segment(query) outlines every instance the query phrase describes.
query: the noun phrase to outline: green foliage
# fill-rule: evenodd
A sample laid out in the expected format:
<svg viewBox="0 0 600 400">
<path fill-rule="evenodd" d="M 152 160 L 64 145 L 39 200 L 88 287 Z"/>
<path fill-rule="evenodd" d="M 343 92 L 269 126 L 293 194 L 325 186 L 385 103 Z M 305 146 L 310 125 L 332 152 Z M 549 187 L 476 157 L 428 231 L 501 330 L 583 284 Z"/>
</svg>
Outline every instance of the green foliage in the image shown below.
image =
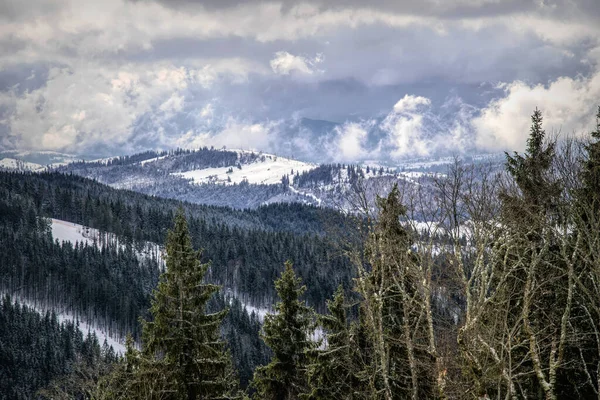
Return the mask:
<svg viewBox="0 0 600 400">
<path fill-rule="evenodd" d="M 546 213 L 553 210 L 556 206 L 556 198 L 560 193 L 560 185 L 552 175 L 551 168 L 555 155 L 555 142 L 547 142 L 545 132 L 542 127 L 542 112 L 536 108 L 531 118 L 532 123 L 525 153 L 521 155 L 515 152 L 513 156 L 506 154 L 506 168 L 516 183 L 522 194 L 522 204 L 529 210 L 526 214 Z"/>
<path fill-rule="evenodd" d="M 353 352 L 357 351 L 353 346 L 346 308 L 343 286 L 339 286 L 332 299 L 326 303 L 330 314 L 318 316 L 318 322 L 327 337 L 326 344 L 321 348 L 315 349 L 309 352 L 310 363 L 308 373 L 309 392 L 301 397 L 308 400 L 345 399 L 357 398 L 354 393 L 358 383 L 356 366 L 354 365 Z"/>
<path fill-rule="evenodd" d="M 596 125 L 595 130 L 591 132 L 593 140 L 586 145 L 587 159 L 584 160 L 583 167 L 580 173 L 581 187 L 575 195 L 577 211 L 581 223 L 594 223 L 590 220 L 596 220 L 600 214 L 600 105 L 596 117 Z"/>
<path fill-rule="evenodd" d="M 124 380 L 117 375 L 116 380 L 125 381 L 126 387 L 125 396 L 132 399 L 217 399 L 230 398 L 237 388 L 228 353 L 225 349 L 225 344 L 220 338 L 220 325 L 226 311 L 208 314 L 204 311 L 208 301 L 218 289 L 216 285 L 204 283 L 204 277 L 209 265 L 200 263 L 198 252 L 194 251 L 184 215 L 181 210 L 176 216 L 173 230 L 169 232 L 166 247 L 166 272 L 162 274 L 157 290 L 155 290 L 150 311 L 153 318 L 149 321 L 143 320 L 143 349 L 139 354 L 130 348 L 126 357 L 125 371 L 133 369 L 133 373 Z"/>
<path fill-rule="evenodd" d="M 280 278 L 275 281 L 275 286 L 280 300 L 275 306 L 276 314 L 268 314 L 265 318 L 262 337 L 273 353 L 273 358 L 269 364 L 256 370 L 252 386 L 256 389 L 255 398 L 269 400 L 291 400 L 298 399 L 300 394 L 307 390 L 307 352 L 314 348 L 315 344 L 310 338 L 309 334 L 314 328 L 312 309 L 304 305 L 300 299 L 306 289 L 301 283 L 301 279 L 297 277 L 292 268 L 292 264 L 288 260 L 285 264 L 285 269 Z"/>
<path fill-rule="evenodd" d="M 403 398 L 416 395 L 423 398 L 433 398 L 435 384 L 434 373 L 434 359 L 430 351 L 429 332 L 427 322 L 427 292 L 420 282 L 423 278 L 421 265 L 418 256 L 412 249 L 413 239 L 410 233 L 402 226 L 401 218 L 406 216 L 406 208 L 400 201 L 398 188 L 395 184 L 388 196 L 377 199 L 379 216 L 369 235 L 365 248 L 365 255 L 371 270 L 362 273 L 357 279 L 357 291 L 362 297 L 361 317 L 368 347 L 374 352 L 361 374 L 369 381 L 368 387 L 378 393 L 375 398 Z"/>
<path fill-rule="evenodd" d="M 32 399 L 36 391 L 45 387 L 64 386 L 64 377 L 73 372 L 85 371 L 84 376 L 77 376 L 67 387 L 73 395 L 85 393 L 86 374 L 92 374 L 102 370 L 114 361 L 114 351 L 106 346 L 101 348 L 95 335 L 89 333 L 85 338 L 78 326 L 70 321 L 59 323 L 56 314 L 48 312 L 42 315 L 29 307 L 13 302 L 9 296 L 4 296 L 0 304 L 0 399 Z M 41 398 L 53 398 L 50 396 L 41 396 Z M 47 390 L 41 394 L 51 392 Z"/>
<path fill-rule="evenodd" d="M 27 174 L 0 172 L 0 223 L 23 224 L 23 208 L 35 210 L 35 215 L 65 220 L 115 234 L 121 242 L 130 243 L 132 251 L 146 242 L 165 243 L 168 227 L 173 226 L 176 211 L 179 206 L 184 208 L 194 248 L 203 248 L 202 263 L 210 260 L 212 266 L 207 273 L 207 281 L 221 285 L 245 296 L 246 300 L 256 306 L 269 305 L 276 296 L 272 283 L 285 259 L 293 260 L 297 272 L 307 285 L 306 297 L 309 303 L 324 310 L 325 301 L 340 283 L 350 287 L 352 272 L 351 265 L 324 236 L 326 226 L 332 225 L 341 230 L 350 230 L 350 220 L 333 210 L 294 204 L 277 204 L 243 211 L 222 207 L 205 206 L 152 197 L 129 191 L 113 189 L 94 181 L 76 176 L 56 173 Z M 148 293 L 157 283 L 158 271 L 151 280 L 142 282 Z M 148 306 L 147 299 L 145 304 L 136 306 L 134 321 Z M 46 283 L 35 285 L 46 288 Z M 136 331 L 130 325 L 126 330 Z M 0 274 L 13 273 L 0 270 Z M 10 257 L 17 258 L 15 251 Z M 136 302 L 127 302 L 128 307 Z"/>
</svg>

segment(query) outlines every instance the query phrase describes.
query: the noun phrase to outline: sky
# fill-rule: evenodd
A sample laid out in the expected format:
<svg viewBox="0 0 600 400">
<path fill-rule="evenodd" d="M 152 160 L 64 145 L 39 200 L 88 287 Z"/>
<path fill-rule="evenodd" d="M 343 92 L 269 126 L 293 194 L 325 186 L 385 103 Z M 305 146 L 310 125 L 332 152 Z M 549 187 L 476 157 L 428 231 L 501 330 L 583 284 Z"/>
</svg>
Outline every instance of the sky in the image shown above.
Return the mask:
<svg viewBox="0 0 600 400">
<path fill-rule="evenodd" d="M 524 149 L 532 112 L 537 107 L 542 111 L 547 132 L 582 135 L 592 130 L 600 97 L 600 1 L 594 0 L 353 0 L 276 1 L 234 0 L 27 0 L 0 0 L 0 149 L 49 150 L 79 154 L 117 155 L 147 150 L 208 146 L 253 149 L 320 162 L 389 161 L 444 154 L 483 153 Z"/>
</svg>

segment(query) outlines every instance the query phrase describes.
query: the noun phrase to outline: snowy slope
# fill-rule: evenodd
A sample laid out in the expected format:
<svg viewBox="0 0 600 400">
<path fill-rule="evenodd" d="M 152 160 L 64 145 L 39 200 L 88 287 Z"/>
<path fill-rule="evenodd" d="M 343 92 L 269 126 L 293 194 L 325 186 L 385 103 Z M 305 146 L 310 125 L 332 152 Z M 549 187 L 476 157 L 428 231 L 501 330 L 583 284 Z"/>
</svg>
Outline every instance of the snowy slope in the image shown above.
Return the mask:
<svg viewBox="0 0 600 400">
<path fill-rule="evenodd" d="M 67 242 L 74 244 L 78 242 L 90 245 L 96 244 L 100 246 L 105 243 L 113 243 L 119 245 L 119 238 L 115 235 L 110 233 L 102 232 L 96 229 L 81 225 L 57 219 L 51 219 L 51 226 L 53 239 L 62 243 Z M 164 262 L 162 249 L 158 244 L 150 242 L 145 242 L 143 248 L 137 252 L 139 259 L 150 258 L 155 258 L 161 265 Z"/>
<path fill-rule="evenodd" d="M 34 303 L 22 298 L 19 296 L 11 295 L 13 300 L 34 310 L 41 314 L 44 314 L 48 311 L 53 311 L 55 312 L 60 323 L 68 321 L 78 322 L 79 328 L 84 335 L 88 333 L 95 333 L 101 346 L 105 341 L 118 353 L 124 354 L 126 349 L 124 343 L 124 341 L 113 337 L 105 330 L 98 327 L 93 324 L 89 324 L 77 318 L 70 313 L 66 311 L 54 308 L 48 308 L 39 303 Z M 0 292 L 3 297 L 5 293 Z"/>
<path fill-rule="evenodd" d="M 192 179 L 194 183 L 200 184 L 205 183 L 236 184 L 246 181 L 251 184 L 280 184 L 284 175 L 291 175 L 296 172 L 300 173 L 315 169 L 317 165 L 264 153 L 262 157 L 251 163 L 241 165 L 241 169 L 236 167 L 208 168 L 200 169 L 179 173 L 173 173 L 173 175 L 178 175 L 188 179 Z M 149 162 L 153 160 L 146 160 Z"/>
<path fill-rule="evenodd" d="M 162 156 L 149 159 L 141 161 L 139 164 L 143 166 L 149 163 L 154 162 L 159 160 L 164 159 L 169 156 L 166 155 L 164 156 Z"/>
<path fill-rule="evenodd" d="M 33 171 L 37 172 L 45 170 L 47 166 L 54 168 L 82 159 L 82 157 L 70 154 L 61 153 L 50 151 L 26 151 L 11 150 L 7 151 L 0 151 L 0 169 L 10 169 L 24 171 Z"/>
<path fill-rule="evenodd" d="M 101 245 L 104 243 L 113 243 L 119 246 L 119 238 L 114 234 L 102 232 L 96 229 L 81 225 L 57 219 L 51 219 L 51 227 L 53 239 L 57 240 L 61 243 L 69 242 L 73 244 L 78 243 L 84 243 L 88 245 Z M 94 331 L 98 337 L 101 345 L 106 338 L 109 345 L 113 346 L 116 352 L 125 353 L 124 339 L 119 337 L 114 336 L 92 323 L 91 324 L 79 319 L 79 326 L 81 331 L 85 334 Z M 160 246 L 154 243 L 147 242 L 142 250 L 137 253 L 140 259 L 147 258 L 156 258 L 159 263 L 163 264 L 163 255 Z M 76 319 L 71 313 L 58 309 L 54 309 L 60 321 L 68 320 L 75 321 Z M 26 304 L 40 312 L 45 312 L 46 310 L 38 304 L 31 304 L 20 299 L 20 302 Z"/>
<path fill-rule="evenodd" d="M 65 242 L 70 242 L 74 244 L 78 242 L 82 242 L 91 246 L 95 238 L 97 240 L 99 236 L 99 232 L 95 229 L 65 221 L 56 219 L 51 219 L 51 226 L 53 239 L 62 243 Z"/>
<path fill-rule="evenodd" d="M 44 169 L 44 166 L 34 163 L 24 161 L 8 157 L 0 159 L 0 169 L 16 170 L 23 171 L 39 171 Z"/>
</svg>

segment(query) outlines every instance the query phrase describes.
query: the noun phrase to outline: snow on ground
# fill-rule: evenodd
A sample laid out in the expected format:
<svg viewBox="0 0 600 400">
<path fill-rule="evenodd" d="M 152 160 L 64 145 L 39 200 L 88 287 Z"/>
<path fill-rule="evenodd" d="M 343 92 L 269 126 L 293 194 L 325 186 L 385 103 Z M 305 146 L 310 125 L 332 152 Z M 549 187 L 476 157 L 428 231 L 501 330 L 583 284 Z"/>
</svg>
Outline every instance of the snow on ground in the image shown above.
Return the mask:
<svg viewBox="0 0 600 400">
<path fill-rule="evenodd" d="M 101 346 L 105 341 L 118 353 L 124 354 L 126 349 L 123 340 L 109 336 L 111 335 L 105 330 L 92 324 L 89 324 L 73 316 L 73 314 L 56 308 L 49 308 L 41 304 L 28 301 L 17 295 L 11 295 L 12 301 L 25 305 L 41 314 L 44 314 L 48 311 L 53 311 L 55 312 L 60 323 L 68 321 L 78 322 L 80 331 L 85 335 L 89 333 L 95 333 Z M 0 295 L 4 296 L 6 294 L 1 292 Z"/>
<path fill-rule="evenodd" d="M 300 195 L 309 197 L 313 199 L 319 207 L 321 204 L 322 200 L 313 194 L 312 193 L 299 190 L 290 185 L 289 188 L 289 190 L 293 193 L 299 194 Z"/>
<path fill-rule="evenodd" d="M 61 243 L 68 242 L 74 244 L 78 242 L 82 242 L 88 245 L 108 243 L 113 243 L 119 246 L 119 238 L 115 235 L 111 233 L 101 232 L 99 230 L 78 224 L 57 219 L 51 219 L 51 226 L 53 239 L 57 240 Z M 160 266 L 164 261 L 161 247 L 157 243 L 145 242 L 141 250 L 137 251 L 138 259 L 156 258 Z"/>
<path fill-rule="evenodd" d="M 51 219 L 52 236 L 54 240 L 59 240 L 59 242 L 70 242 L 74 244 L 78 242 L 82 242 L 88 245 L 93 245 L 94 239 L 98 240 L 99 232 L 95 229 L 66 221 L 55 219 Z"/>
<path fill-rule="evenodd" d="M 403 170 L 423 169 L 442 165 L 451 164 L 455 161 L 453 157 L 444 157 L 437 159 L 423 159 L 409 160 L 399 163 L 398 168 L 401 170 L 405 169 Z"/>
<path fill-rule="evenodd" d="M 44 169 L 45 167 L 39 164 L 28 162 L 7 157 L 0 160 L 0 169 L 4 169 L 24 171 L 24 170 L 29 171 L 39 171 Z"/>
<path fill-rule="evenodd" d="M 55 310 L 55 311 L 60 322 L 67 321 L 79 321 L 79 328 L 85 336 L 88 332 L 91 333 L 95 333 L 98 338 L 101 347 L 105 340 L 109 346 L 112 346 L 116 353 L 125 354 L 126 348 L 124 343 L 124 339 L 119 338 L 115 337 L 111 337 L 109 333 L 105 330 L 98 327 L 92 324 L 91 325 L 81 320 L 77 320 L 72 314 Z"/>
<path fill-rule="evenodd" d="M 163 155 L 165 156 L 161 156 L 145 160 L 141 161 L 139 164 L 142 166 L 146 165 L 148 163 L 157 161 L 165 158 L 169 156 L 167 155 Z"/>
<path fill-rule="evenodd" d="M 260 322 L 263 322 L 265 317 L 267 313 L 272 313 L 272 311 L 271 310 L 267 308 L 257 307 L 247 304 L 242 303 L 248 314 L 250 315 L 254 312 Z"/>
<path fill-rule="evenodd" d="M 198 184 L 207 183 L 232 184 L 240 183 L 246 181 L 251 184 L 279 184 L 284 175 L 291 175 L 296 172 L 301 173 L 314 169 L 317 165 L 268 154 L 262 154 L 256 161 L 248 164 L 243 164 L 241 169 L 236 167 L 210 168 L 195 170 L 174 174 L 189 179 Z"/>
<path fill-rule="evenodd" d="M 399 174 L 405 177 L 412 179 L 418 179 L 422 177 L 445 177 L 446 175 L 447 174 L 431 172 L 411 171 L 403 171 L 398 173 Z"/>
<path fill-rule="evenodd" d="M 429 178 L 442 178 L 446 176 L 446 174 L 440 173 L 429 172 L 415 171 L 402 171 L 397 174 L 402 177 L 407 181 L 416 185 L 419 185 L 419 179 L 426 177 Z"/>
</svg>

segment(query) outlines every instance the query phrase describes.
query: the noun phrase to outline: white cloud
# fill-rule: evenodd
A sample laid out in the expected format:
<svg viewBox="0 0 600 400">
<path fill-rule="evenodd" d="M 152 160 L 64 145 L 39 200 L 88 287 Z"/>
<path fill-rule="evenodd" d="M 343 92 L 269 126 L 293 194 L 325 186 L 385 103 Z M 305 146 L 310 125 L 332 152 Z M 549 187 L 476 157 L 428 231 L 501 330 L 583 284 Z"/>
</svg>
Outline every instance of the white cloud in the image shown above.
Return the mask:
<svg viewBox="0 0 600 400">
<path fill-rule="evenodd" d="M 313 59 L 309 59 L 305 57 L 293 55 L 285 51 L 280 51 L 275 53 L 274 57 L 270 62 L 271 69 L 277 74 L 284 75 L 288 75 L 291 73 L 296 72 L 303 74 L 310 75 L 317 71 L 316 69 L 316 65 L 322 62 L 323 58 L 321 54 L 319 54 Z"/>
<path fill-rule="evenodd" d="M 428 107 L 431 103 L 430 99 L 421 96 L 405 95 L 402 99 L 397 102 L 392 110 L 381 124 L 382 130 L 388 134 L 387 143 L 390 148 L 390 155 L 394 158 L 400 158 L 410 156 L 415 157 L 428 156 L 432 150 L 431 140 L 426 137 L 423 114 L 416 111 L 421 107 Z"/>
<path fill-rule="evenodd" d="M 199 113 L 200 117 L 205 119 L 209 120 L 212 118 L 214 113 L 214 109 L 212 103 L 208 103 L 201 109 Z"/>
<path fill-rule="evenodd" d="M 541 110 L 544 118 L 544 126 L 547 132 L 560 132 L 568 134 L 580 134 L 590 132 L 594 113 L 600 101 L 600 72 L 596 72 L 589 78 L 578 78 L 562 77 L 546 85 L 529 85 L 523 82 L 517 81 L 504 85 L 505 97 L 491 101 L 489 105 L 481 111 L 481 115 L 473 119 L 472 123 L 476 133 L 476 146 L 481 149 L 490 150 L 513 150 L 520 151 L 524 149 L 529 132 L 530 123 L 530 116 L 536 107 Z"/>
<path fill-rule="evenodd" d="M 22 148 L 76 151 L 84 150 L 98 143 L 103 143 L 117 147 L 127 143 L 131 136 L 133 123 L 144 114 L 162 112 L 162 116 L 152 117 L 160 123 L 160 118 L 166 119 L 181 111 L 185 102 L 184 98 L 190 79 L 188 70 L 163 64 L 154 70 L 144 70 L 129 66 L 115 71 L 85 66 L 73 70 L 68 68 L 52 70 L 45 85 L 37 89 L 18 95 L 13 92 L 9 106 L 7 122 L 12 134 L 17 138 L 17 145 Z"/>
<path fill-rule="evenodd" d="M 414 111 L 421 106 L 430 106 L 431 102 L 430 99 L 420 96 L 415 96 L 407 94 L 394 105 L 393 110 L 395 113 L 410 112 Z"/>
<path fill-rule="evenodd" d="M 220 118 L 254 112 L 262 118 L 283 118 L 292 106 L 301 110 L 302 115 L 319 114 L 321 118 L 342 120 L 346 108 L 365 92 L 365 102 L 388 97 L 395 85 L 449 78 L 462 84 L 492 80 L 532 79 L 533 84 L 516 81 L 505 85 L 505 97 L 491 102 L 471 124 L 472 113 L 462 109 L 450 126 L 441 126 L 428 98 L 408 94 L 398 101 L 379 127 L 388 136 L 380 142 L 383 153 L 396 157 L 426 155 L 443 148 L 463 148 L 470 145 L 468 138 L 474 129 L 477 134 L 475 142 L 481 149 L 522 149 L 532 110 L 537 106 L 544 111 L 546 126 L 568 131 L 586 130 L 599 95 L 598 73 L 588 78 L 560 78 L 546 86 L 536 85 L 540 79 L 568 71 L 573 77 L 577 68 L 592 68 L 600 62 L 600 50 L 585 51 L 599 43 L 600 25 L 559 10 L 539 10 L 507 4 L 502 15 L 492 13 L 498 0 L 426 1 L 420 5 L 403 7 L 375 2 L 367 6 L 347 4 L 267 2 L 241 2 L 227 7 L 169 6 L 153 1 L 105 0 L 31 0 L 15 18 L 0 15 L 0 47 L 0 70 L 21 69 L 23 64 L 61 66 L 50 71 L 47 83 L 36 82 L 45 77 L 43 67 L 30 75 L 29 83 L 0 95 L 0 141 L 28 148 L 41 147 L 74 151 L 92 147 L 96 142 L 126 146 L 140 120 L 148 121 L 159 146 L 169 142 L 165 135 L 179 135 L 177 120 L 197 119 L 198 131 L 190 130 L 188 140 L 209 143 L 272 148 L 278 130 L 269 122 L 261 124 L 228 121 L 218 134 L 205 133 Z M 293 138 L 289 148 L 312 148 L 347 160 L 371 154 L 375 138 L 368 123 L 350 122 L 341 126 L 332 136 L 315 144 L 300 135 Z M 270 85 L 274 73 L 322 83 L 300 88 L 295 80 L 282 80 Z M 247 83 L 252 90 L 233 91 L 225 85 Z M 524 59 L 520 50 L 529 47 L 540 52 Z M 289 99 L 299 93 L 299 101 L 274 104 L 272 99 Z M 207 99 L 221 99 L 226 106 L 215 109 Z M 383 100 L 364 112 L 379 113 Z M 324 62 L 321 50 L 327 53 L 327 72 L 320 70 Z M 427 43 L 427 56 L 413 49 Z M 195 93 L 212 91 L 206 96 L 193 99 Z M 176 46 L 192 46 L 185 54 Z M 173 64 L 160 60 L 173 56 Z M 188 132 L 187 120 L 180 131 Z"/>
<path fill-rule="evenodd" d="M 430 7 L 404 12 L 364 7 L 339 6 L 327 8 L 314 4 L 303 3 L 284 8 L 278 2 L 240 4 L 234 7 L 209 10 L 202 7 L 194 7 L 183 11 L 151 1 L 105 0 L 101 2 L 89 0 L 67 0 L 46 8 L 34 3 L 28 7 L 44 9 L 39 15 L 3 21 L 0 25 L 0 37 L 9 37 L 27 44 L 2 56 L 1 62 L 8 63 L 45 61 L 64 62 L 73 54 L 90 59 L 94 56 L 152 49 L 157 41 L 184 38 L 199 40 L 233 37 L 249 38 L 263 43 L 281 40 L 293 41 L 324 36 L 338 29 L 356 29 L 367 26 L 383 26 L 397 29 L 412 28 L 425 28 L 444 36 L 451 28 L 464 28 L 474 31 L 481 31 L 493 26 L 502 26 L 520 36 L 532 33 L 541 39 L 557 45 L 563 45 L 587 39 L 596 40 L 600 35 L 600 26 L 577 16 L 567 19 L 557 13 L 534 13 L 516 12 L 507 19 L 506 15 L 482 17 L 476 14 L 459 16 L 455 11 L 464 9 L 465 5 L 455 2 L 436 2 Z M 443 18 L 444 12 L 436 14 L 426 11 L 446 9 L 450 18 Z"/>
<path fill-rule="evenodd" d="M 277 122 L 263 123 L 246 123 L 229 118 L 224 128 L 217 132 L 198 131 L 190 130 L 176 140 L 177 147 L 190 148 L 196 148 L 206 146 L 213 146 L 219 148 L 224 146 L 235 149 L 247 149 L 263 151 L 272 151 L 277 141 L 279 131 Z"/>
<path fill-rule="evenodd" d="M 183 95 L 179 93 L 173 93 L 170 97 L 159 106 L 159 110 L 170 116 L 176 115 L 174 113 L 180 112 L 183 108 L 185 100 Z"/>
<path fill-rule="evenodd" d="M 366 150 L 369 131 L 373 123 L 365 122 L 367 123 L 350 122 L 336 128 L 334 131 L 335 138 L 333 143 L 328 146 L 329 157 L 337 161 L 346 161 L 355 162 L 367 158 L 370 153 Z"/>
</svg>

